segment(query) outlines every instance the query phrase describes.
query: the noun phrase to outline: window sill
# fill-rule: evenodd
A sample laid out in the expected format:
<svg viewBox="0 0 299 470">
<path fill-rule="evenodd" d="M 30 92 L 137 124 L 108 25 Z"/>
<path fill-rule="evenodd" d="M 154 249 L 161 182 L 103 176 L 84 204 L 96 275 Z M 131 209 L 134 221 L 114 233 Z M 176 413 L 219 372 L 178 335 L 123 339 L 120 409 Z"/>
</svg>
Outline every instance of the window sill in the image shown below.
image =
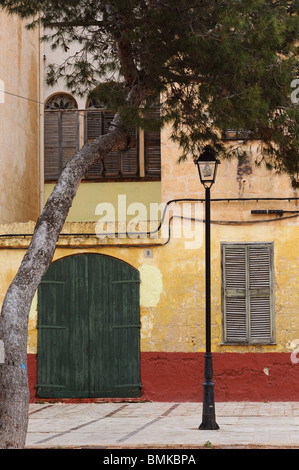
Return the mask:
<svg viewBox="0 0 299 470">
<path fill-rule="evenodd" d="M 100 183 L 115 182 L 150 182 L 157 181 L 157 182 L 161 181 L 161 177 L 134 177 L 130 178 L 87 178 L 82 180 L 81 182 L 84 183 Z M 57 182 L 59 180 L 55 179 L 51 179 L 43 181 L 46 184 L 53 184 Z"/>
</svg>

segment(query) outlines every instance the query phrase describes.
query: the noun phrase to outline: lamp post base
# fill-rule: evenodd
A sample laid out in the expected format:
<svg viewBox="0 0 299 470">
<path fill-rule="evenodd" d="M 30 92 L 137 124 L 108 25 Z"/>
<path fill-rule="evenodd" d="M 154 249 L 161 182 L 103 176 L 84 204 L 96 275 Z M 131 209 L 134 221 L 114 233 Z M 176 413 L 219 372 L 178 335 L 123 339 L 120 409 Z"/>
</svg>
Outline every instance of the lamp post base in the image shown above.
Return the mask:
<svg viewBox="0 0 299 470">
<path fill-rule="evenodd" d="M 205 381 L 203 385 L 203 405 L 202 422 L 198 429 L 201 430 L 217 430 L 220 428 L 216 422 L 215 412 L 214 389 L 214 384 L 212 380 L 213 375 L 212 364 L 212 353 L 205 353 Z"/>
<path fill-rule="evenodd" d="M 204 383 L 203 388 L 204 386 L 204 398 L 203 405 L 202 422 L 198 429 L 201 430 L 217 430 L 220 428 L 216 422 L 215 412 L 214 399 L 213 401 L 214 395 L 214 383 Z"/>
<path fill-rule="evenodd" d="M 211 422 L 207 423 L 204 423 L 204 420 L 199 427 L 198 429 L 201 430 L 218 430 L 219 428 L 218 424 L 216 422 L 210 423 Z"/>
<path fill-rule="evenodd" d="M 203 413 L 202 418 L 202 422 L 198 428 L 200 430 L 218 430 L 219 428 L 218 424 L 216 423 L 215 412 L 214 415 L 208 414 Z"/>
</svg>

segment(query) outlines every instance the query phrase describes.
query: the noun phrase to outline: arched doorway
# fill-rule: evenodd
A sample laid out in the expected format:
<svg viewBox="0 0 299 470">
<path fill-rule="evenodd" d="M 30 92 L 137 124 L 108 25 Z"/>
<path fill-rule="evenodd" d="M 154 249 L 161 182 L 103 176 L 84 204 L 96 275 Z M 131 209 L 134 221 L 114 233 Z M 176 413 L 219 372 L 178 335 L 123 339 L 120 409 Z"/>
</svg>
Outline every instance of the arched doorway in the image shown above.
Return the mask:
<svg viewBox="0 0 299 470">
<path fill-rule="evenodd" d="M 82 254 L 64 258 L 52 263 L 38 288 L 38 324 L 37 393 L 38 397 L 69 398 L 110 397 L 140 397 L 140 323 L 139 300 L 139 272 L 127 263 L 108 256 L 95 254 Z"/>
</svg>

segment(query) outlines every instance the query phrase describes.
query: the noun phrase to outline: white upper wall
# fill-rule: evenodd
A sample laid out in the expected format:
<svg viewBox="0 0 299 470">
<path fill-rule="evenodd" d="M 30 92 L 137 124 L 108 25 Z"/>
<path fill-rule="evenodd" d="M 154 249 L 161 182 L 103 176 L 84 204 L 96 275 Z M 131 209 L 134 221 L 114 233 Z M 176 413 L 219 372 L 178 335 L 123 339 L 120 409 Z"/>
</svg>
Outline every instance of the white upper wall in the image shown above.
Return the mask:
<svg viewBox="0 0 299 470">
<path fill-rule="evenodd" d="M 50 64 L 54 64 L 61 65 L 66 59 L 74 54 L 79 50 L 80 46 L 74 42 L 70 47 L 69 51 L 65 54 L 59 47 L 52 51 L 50 43 L 45 42 L 44 45 L 44 73 L 46 76 L 47 68 Z M 85 109 L 86 105 L 87 97 L 81 97 L 75 94 L 71 93 L 71 91 L 67 89 L 66 85 L 63 79 L 60 79 L 57 84 L 50 88 L 45 82 L 44 89 L 44 100 L 46 101 L 48 97 L 54 94 L 63 92 L 71 94 L 76 100 L 78 105 L 78 109 Z"/>
</svg>

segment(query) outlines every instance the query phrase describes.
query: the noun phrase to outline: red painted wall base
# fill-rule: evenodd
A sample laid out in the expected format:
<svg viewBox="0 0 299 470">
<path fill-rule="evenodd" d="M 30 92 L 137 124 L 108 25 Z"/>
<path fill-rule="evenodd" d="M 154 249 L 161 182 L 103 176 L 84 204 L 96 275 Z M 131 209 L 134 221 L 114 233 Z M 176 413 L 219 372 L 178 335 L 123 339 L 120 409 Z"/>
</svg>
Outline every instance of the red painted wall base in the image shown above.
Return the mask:
<svg viewBox="0 0 299 470">
<path fill-rule="evenodd" d="M 213 361 L 215 392 L 215 401 L 221 402 L 226 401 L 299 401 L 299 364 L 292 363 L 290 353 L 213 353 Z M 204 353 L 191 353 L 141 352 L 141 379 L 143 386 L 141 400 L 177 402 L 202 402 L 202 390 L 204 363 Z M 36 355 L 28 354 L 28 372 L 31 403 L 39 400 L 36 396 L 36 391 L 34 387 L 36 383 Z M 95 400 L 79 400 L 82 401 L 99 401 Z"/>
</svg>

